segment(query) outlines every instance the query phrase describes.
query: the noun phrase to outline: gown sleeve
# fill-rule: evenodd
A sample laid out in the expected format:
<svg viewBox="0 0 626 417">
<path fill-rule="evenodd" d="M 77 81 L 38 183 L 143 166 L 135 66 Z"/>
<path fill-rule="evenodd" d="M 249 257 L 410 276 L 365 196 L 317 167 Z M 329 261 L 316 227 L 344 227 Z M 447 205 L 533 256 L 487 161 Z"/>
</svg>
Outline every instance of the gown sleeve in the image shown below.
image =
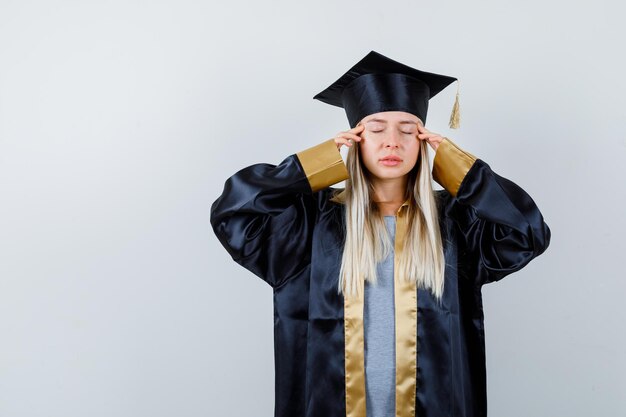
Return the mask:
<svg viewBox="0 0 626 417">
<path fill-rule="evenodd" d="M 317 199 L 318 191 L 348 178 L 348 172 L 334 140 L 334 138 L 289 156 L 277 165 L 259 163 L 243 168 L 226 180 L 222 193 L 211 206 L 210 221 L 214 233 L 235 262 L 257 275 L 273 287 L 277 287 L 303 271 L 310 263 L 311 258 L 312 236 L 318 208 Z"/>
<path fill-rule="evenodd" d="M 473 271 L 468 271 L 474 278 L 477 285 L 495 282 L 520 269 L 546 250 L 550 242 L 551 232 L 535 202 L 524 190 L 511 181 L 495 173 L 486 162 L 463 150 L 448 138 L 444 138 L 437 149 L 433 163 L 433 178 L 451 194 L 452 198 L 445 209 L 448 215 L 456 222 L 465 242 L 464 252 L 472 259 Z"/>
</svg>

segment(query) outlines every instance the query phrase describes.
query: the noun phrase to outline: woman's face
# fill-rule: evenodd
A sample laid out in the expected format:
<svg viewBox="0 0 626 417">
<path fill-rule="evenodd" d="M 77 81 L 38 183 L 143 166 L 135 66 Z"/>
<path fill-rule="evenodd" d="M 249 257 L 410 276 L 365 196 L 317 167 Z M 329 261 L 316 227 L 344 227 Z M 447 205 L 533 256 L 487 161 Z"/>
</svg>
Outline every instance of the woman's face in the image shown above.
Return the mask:
<svg viewBox="0 0 626 417">
<path fill-rule="evenodd" d="M 417 161 L 420 149 L 420 141 L 417 137 L 417 124 L 422 122 L 416 115 L 400 111 L 388 111 L 368 115 L 359 122 L 365 126 L 361 134 L 362 139 L 359 143 L 359 148 L 363 163 L 370 173 L 379 179 L 389 179 L 402 177 L 411 171 Z M 391 157 L 395 157 L 395 161 Z"/>
</svg>

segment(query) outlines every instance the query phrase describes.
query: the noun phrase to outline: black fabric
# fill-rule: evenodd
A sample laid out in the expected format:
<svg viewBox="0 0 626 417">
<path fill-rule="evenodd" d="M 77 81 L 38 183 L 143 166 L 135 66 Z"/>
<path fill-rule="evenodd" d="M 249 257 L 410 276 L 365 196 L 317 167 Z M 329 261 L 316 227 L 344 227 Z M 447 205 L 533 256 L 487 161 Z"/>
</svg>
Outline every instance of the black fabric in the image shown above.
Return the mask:
<svg viewBox="0 0 626 417">
<path fill-rule="evenodd" d="M 430 91 L 428 85 L 421 81 L 405 75 L 392 73 L 394 74 L 366 74 L 356 79 L 344 89 L 342 96 L 343 105 L 351 127 L 355 127 L 362 118 L 371 114 L 387 111 L 403 111 L 418 116 L 425 124 L 427 114 Z"/>
<path fill-rule="evenodd" d="M 217 237 L 235 261 L 273 286 L 275 361 L 275 417 L 345 417 L 343 298 L 336 291 L 343 245 L 343 205 L 328 201 L 335 189 L 330 187 L 313 194 L 296 154 L 286 157 L 279 165 L 256 164 L 239 171 L 226 181 L 223 192 L 211 207 L 211 225 Z M 437 192 L 446 263 L 445 288 L 441 307 L 429 291 L 418 289 L 418 340 L 416 414 L 421 417 L 474 417 L 487 415 L 484 324 L 481 291 L 482 285 L 499 280 L 521 268 L 548 248 L 551 232 L 531 197 L 517 185 L 493 172 L 487 163 L 478 158 L 466 175 L 454 199 L 445 189 Z"/>
<path fill-rule="evenodd" d="M 453 77 L 419 70 L 408 66 L 385 56 L 375 51 L 370 51 L 367 55 L 349 69 L 346 73 L 324 90 L 317 94 L 313 98 L 328 104 L 344 108 L 352 129 L 362 118 L 368 115 L 385 111 L 403 111 L 416 115 L 426 124 L 427 113 L 429 100 L 457 79 Z"/>
</svg>

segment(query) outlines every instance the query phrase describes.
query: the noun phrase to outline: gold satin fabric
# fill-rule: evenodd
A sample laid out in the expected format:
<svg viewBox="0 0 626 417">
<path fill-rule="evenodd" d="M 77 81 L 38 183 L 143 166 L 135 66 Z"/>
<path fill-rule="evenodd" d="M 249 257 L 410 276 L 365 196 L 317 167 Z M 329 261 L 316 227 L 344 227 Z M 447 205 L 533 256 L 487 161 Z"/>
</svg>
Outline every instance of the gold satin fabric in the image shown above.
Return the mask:
<svg viewBox="0 0 626 417">
<path fill-rule="evenodd" d="M 364 301 L 363 292 L 358 296 L 348 297 L 344 298 L 345 360 L 346 417 L 366 417 L 366 403 L 365 380 L 364 355 L 364 337 L 363 314 Z"/>
<path fill-rule="evenodd" d="M 316 192 L 336 183 L 349 178 L 348 172 L 334 139 L 330 139 L 317 145 L 299 152 L 296 154 L 305 172 L 313 193 Z"/>
<path fill-rule="evenodd" d="M 467 173 L 477 158 L 468 152 L 463 150 L 448 138 L 444 138 L 437 148 L 433 162 L 433 179 L 447 190 L 452 196 L 456 196 L 462 182 Z"/>
<path fill-rule="evenodd" d="M 417 291 L 415 282 L 408 282 L 399 274 L 398 261 L 403 251 L 408 227 L 407 209 L 408 201 L 398 210 L 396 218 L 394 269 L 395 332 L 396 358 L 396 417 L 415 417 L 417 357 Z"/>
<path fill-rule="evenodd" d="M 408 219 L 406 215 L 409 199 L 397 211 L 394 265 L 395 340 L 396 352 L 396 417 L 415 417 L 415 404 L 417 361 L 417 291 L 415 282 L 406 282 L 398 272 L 398 255 L 403 252 L 408 225 Z M 346 401 L 346 417 L 366 417 L 366 402 L 364 356 L 364 338 L 363 315 L 364 299 L 362 295 L 358 297 L 345 297 L 344 302 Z"/>
</svg>

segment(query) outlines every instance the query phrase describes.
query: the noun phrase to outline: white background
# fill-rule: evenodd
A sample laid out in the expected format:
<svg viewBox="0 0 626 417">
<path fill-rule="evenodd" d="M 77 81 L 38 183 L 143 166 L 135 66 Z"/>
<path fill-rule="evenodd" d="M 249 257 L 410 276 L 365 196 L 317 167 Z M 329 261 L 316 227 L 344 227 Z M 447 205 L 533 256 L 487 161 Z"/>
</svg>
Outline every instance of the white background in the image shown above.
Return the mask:
<svg viewBox="0 0 626 417">
<path fill-rule="evenodd" d="M 490 417 L 625 416 L 626 368 L 624 325 L 624 249 L 626 187 L 625 66 L 622 50 L 624 11 L 618 2 L 526 1 L 283 2 L 117 1 L 0 1 L 0 417 L 198 416 L 272 416 L 274 408 L 272 288 L 232 261 L 209 227 L 209 210 L 228 176 L 254 162 L 274 163 L 349 128 L 344 111 L 311 99 L 372 50 L 423 70 L 460 78 L 461 129 L 449 130 L 447 123 L 456 90 L 456 82 L 431 100 L 426 128 L 446 136 L 525 189 L 537 203 L 553 233 L 550 248 L 521 271 L 484 288 L 489 410 Z"/>
</svg>

